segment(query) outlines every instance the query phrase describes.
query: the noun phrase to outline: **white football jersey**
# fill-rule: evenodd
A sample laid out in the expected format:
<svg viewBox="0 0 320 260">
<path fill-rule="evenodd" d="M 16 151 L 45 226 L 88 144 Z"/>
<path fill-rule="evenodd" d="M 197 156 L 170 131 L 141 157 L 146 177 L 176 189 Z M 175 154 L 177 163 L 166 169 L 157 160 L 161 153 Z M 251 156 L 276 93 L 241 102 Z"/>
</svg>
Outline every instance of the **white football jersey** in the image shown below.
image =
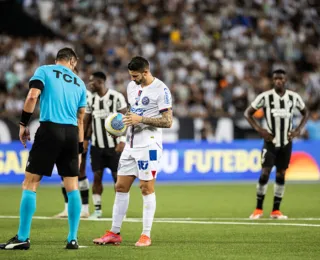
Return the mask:
<svg viewBox="0 0 320 260">
<path fill-rule="evenodd" d="M 155 78 L 153 82 L 149 85 L 142 88 L 141 85 L 137 85 L 133 80 L 128 85 L 127 89 L 127 93 L 128 101 L 130 105 L 130 111 L 141 116 L 146 117 L 150 117 L 154 118 L 161 117 L 161 113 L 166 111 L 172 107 L 172 100 L 170 91 L 168 87 L 159 79 Z M 127 131 L 127 145 L 133 148 L 145 147 L 155 142 L 162 147 L 162 129 L 141 123 L 134 126 L 129 127 Z"/>
</svg>

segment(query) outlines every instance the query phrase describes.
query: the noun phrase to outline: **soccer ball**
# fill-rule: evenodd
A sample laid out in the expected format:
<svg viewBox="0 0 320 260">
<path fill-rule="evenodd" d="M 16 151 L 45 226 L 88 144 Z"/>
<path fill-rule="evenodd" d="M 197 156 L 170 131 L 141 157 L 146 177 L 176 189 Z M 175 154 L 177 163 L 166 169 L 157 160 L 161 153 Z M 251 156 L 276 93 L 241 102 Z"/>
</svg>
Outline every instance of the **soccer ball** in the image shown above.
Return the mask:
<svg viewBox="0 0 320 260">
<path fill-rule="evenodd" d="M 124 115 L 120 113 L 112 113 L 114 114 L 110 114 L 105 121 L 105 128 L 108 133 L 114 136 L 118 136 L 117 137 L 121 136 L 125 133 L 127 128 L 124 124 L 122 120 Z"/>
</svg>

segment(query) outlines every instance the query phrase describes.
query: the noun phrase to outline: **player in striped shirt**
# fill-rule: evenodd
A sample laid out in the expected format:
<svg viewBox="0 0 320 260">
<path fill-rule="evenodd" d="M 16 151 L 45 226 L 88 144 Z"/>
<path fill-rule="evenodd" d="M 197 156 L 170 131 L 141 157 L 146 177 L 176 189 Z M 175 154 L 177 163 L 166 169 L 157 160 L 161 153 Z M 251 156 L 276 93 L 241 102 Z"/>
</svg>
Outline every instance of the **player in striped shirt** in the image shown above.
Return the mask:
<svg viewBox="0 0 320 260">
<path fill-rule="evenodd" d="M 263 202 L 267 189 L 267 185 L 272 167 L 276 166 L 276 176 L 274 188 L 274 197 L 273 208 L 270 217 L 277 219 L 285 219 L 288 217 L 281 213 L 280 208 L 281 201 L 284 194 L 285 174 L 290 162 L 292 147 L 292 140 L 300 135 L 300 133 L 307 121 L 308 117 L 308 113 L 305 105 L 299 94 L 293 91 L 286 89 L 286 83 L 287 79 L 286 72 L 281 69 L 277 69 L 272 74 L 273 89 L 264 92 L 257 96 L 250 106 L 245 110 L 245 116 L 250 124 L 261 136 L 264 140 L 264 145 L 262 151 L 262 170 L 257 187 L 257 203 L 256 208 L 250 216 L 251 219 L 257 219 L 263 216 Z M 267 125 L 267 129 L 262 128 L 253 118 L 254 113 L 261 108 L 263 108 Z M 299 125 L 294 130 L 292 121 L 294 109 L 298 109 L 302 115 L 302 119 Z"/>
</svg>

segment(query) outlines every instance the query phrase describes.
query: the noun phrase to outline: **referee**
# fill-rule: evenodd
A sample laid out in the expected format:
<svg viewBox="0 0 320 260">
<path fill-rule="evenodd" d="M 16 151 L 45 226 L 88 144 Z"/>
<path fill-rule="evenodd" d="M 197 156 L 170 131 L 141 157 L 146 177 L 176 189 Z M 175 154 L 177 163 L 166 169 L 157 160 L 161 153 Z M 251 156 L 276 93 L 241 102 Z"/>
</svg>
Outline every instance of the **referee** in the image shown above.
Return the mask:
<svg viewBox="0 0 320 260">
<path fill-rule="evenodd" d="M 286 219 L 287 217 L 280 212 L 280 204 L 284 193 L 285 173 L 290 161 L 292 148 L 292 139 L 299 136 L 301 131 L 308 119 L 308 113 L 305 105 L 300 95 L 285 88 L 287 79 L 285 70 L 277 69 L 272 74 L 273 89 L 264 92 L 257 96 L 250 106 L 245 110 L 245 117 L 251 125 L 261 136 L 264 140 L 264 145 L 262 151 L 262 170 L 257 187 L 257 203 L 256 208 L 250 216 L 251 219 L 259 219 L 263 214 L 263 202 L 267 189 L 267 185 L 272 167 L 276 166 L 276 176 L 274 188 L 274 199 L 273 208 L 270 217 L 276 219 Z M 253 114 L 262 107 L 267 124 L 267 129 L 262 128 L 253 118 Z M 303 117 L 297 128 L 293 129 L 293 113 L 296 108 L 299 110 Z"/>
<path fill-rule="evenodd" d="M 56 164 L 59 174 L 63 177 L 69 201 L 68 210 L 69 214 L 69 233 L 67 239 L 66 249 L 78 249 L 77 236 L 80 218 L 81 202 L 78 186 L 79 164 L 79 155 L 83 150 L 83 121 L 86 103 L 86 87 L 82 80 L 73 72 L 77 64 L 78 59 L 76 53 L 70 48 L 63 48 L 57 52 L 56 65 L 48 65 L 40 66 L 35 72 L 29 83 L 30 89 L 23 108 L 20 123 L 20 131 L 19 136 L 22 143 L 26 148 L 26 141 L 30 139 L 30 133 L 27 127 L 28 123 L 36 105 L 39 96 L 40 98 L 40 126 L 36 132 L 34 142 L 30 151 L 25 174 L 25 178 L 22 187 L 23 189 L 20 207 L 20 223 L 17 235 L 12 238 L 5 244 L 0 244 L 0 249 L 29 249 L 30 245 L 30 233 L 32 218 L 36 208 L 36 190 L 43 176 L 51 176 L 54 164 Z"/>
</svg>

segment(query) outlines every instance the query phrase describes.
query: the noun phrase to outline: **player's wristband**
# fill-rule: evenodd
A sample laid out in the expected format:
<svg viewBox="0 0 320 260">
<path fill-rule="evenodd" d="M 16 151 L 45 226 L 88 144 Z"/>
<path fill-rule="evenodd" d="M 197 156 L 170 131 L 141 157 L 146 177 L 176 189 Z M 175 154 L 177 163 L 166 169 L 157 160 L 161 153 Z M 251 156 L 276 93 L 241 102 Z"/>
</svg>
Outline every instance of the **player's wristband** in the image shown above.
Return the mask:
<svg viewBox="0 0 320 260">
<path fill-rule="evenodd" d="M 27 126 L 33 113 L 30 113 L 23 110 L 21 115 L 20 122 L 19 124 L 23 126 Z"/>
<path fill-rule="evenodd" d="M 79 150 L 79 154 L 82 154 L 84 150 L 83 143 L 84 142 L 79 142 L 78 145 L 79 145 L 79 149 L 77 150 Z"/>
<path fill-rule="evenodd" d="M 85 138 L 84 136 L 84 140 L 88 141 L 92 139 L 91 138 L 90 136 L 86 136 Z"/>
</svg>

